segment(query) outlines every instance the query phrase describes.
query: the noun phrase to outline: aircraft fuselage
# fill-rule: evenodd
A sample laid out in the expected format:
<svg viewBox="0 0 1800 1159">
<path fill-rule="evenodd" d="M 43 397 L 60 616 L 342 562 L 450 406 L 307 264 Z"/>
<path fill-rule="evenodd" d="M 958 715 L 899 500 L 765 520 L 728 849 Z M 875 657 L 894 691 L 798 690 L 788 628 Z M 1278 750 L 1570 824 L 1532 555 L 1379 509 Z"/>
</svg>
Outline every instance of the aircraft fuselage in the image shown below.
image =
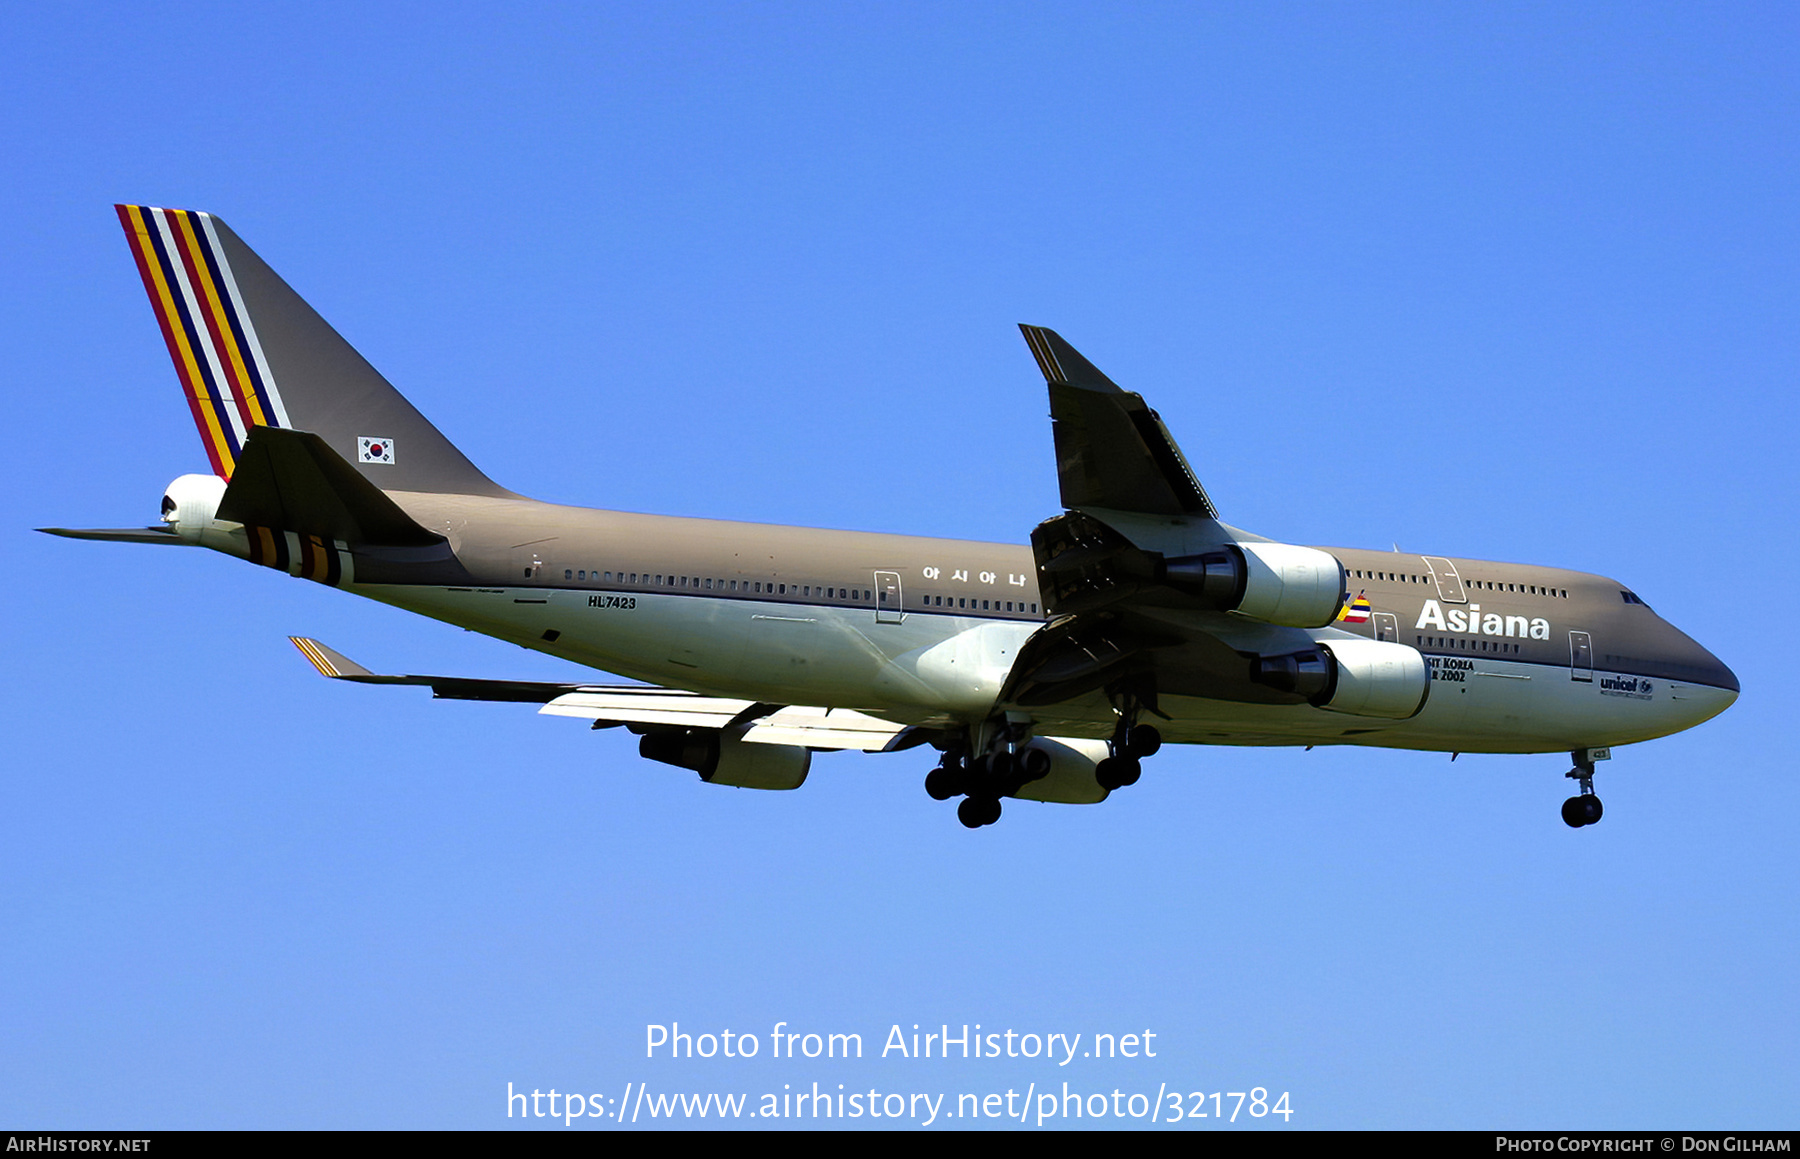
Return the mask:
<svg viewBox="0 0 1800 1159">
<path fill-rule="evenodd" d="M 348 590 L 597 669 L 716 695 L 850 708 L 907 724 L 946 725 L 1006 710 L 996 699 L 1018 650 L 1046 621 L 1031 549 L 1025 546 L 633 514 L 506 499 L 395 493 L 418 523 L 445 536 L 469 578 L 461 583 L 370 583 L 359 578 L 372 568 L 357 563 Z M 1167 699 L 1158 726 L 1169 741 L 1220 744 L 1356 744 L 1448 751 L 1523 753 L 1622 744 L 1677 732 L 1721 712 L 1736 696 L 1736 678 L 1713 657 L 1610 578 L 1563 569 L 1331 547 L 1347 572 L 1350 592 L 1369 600 L 1367 620 L 1308 630 L 1273 627 L 1226 614 L 1209 614 L 1211 632 L 1249 652 L 1343 634 L 1408 644 L 1426 656 L 1433 682 L 1423 710 L 1407 721 L 1365 720 L 1304 705 L 1247 703 L 1178 694 Z M 1097 694 L 1031 710 L 1039 734 L 1105 737 L 1114 724 L 1108 700 Z"/>
</svg>

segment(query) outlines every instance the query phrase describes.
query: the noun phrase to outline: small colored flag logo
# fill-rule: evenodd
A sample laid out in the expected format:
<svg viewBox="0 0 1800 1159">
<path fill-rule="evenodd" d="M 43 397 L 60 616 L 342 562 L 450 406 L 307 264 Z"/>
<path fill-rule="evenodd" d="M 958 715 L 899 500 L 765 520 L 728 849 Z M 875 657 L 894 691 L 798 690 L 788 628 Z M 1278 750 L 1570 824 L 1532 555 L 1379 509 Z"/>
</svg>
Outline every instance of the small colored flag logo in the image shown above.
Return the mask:
<svg viewBox="0 0 1800 1159">
<path fill-rule="evenodd" d="M 361 436 L 358 440 L 359 462 L 366 463 L 394 464 L 393 440 L 389 438 Z"/>
<path fill-rule="evenodd" d="M 1360 592 L 1353 600 L 1348 600 L 1336 619 L 1341 622 L 1349 624 L 1360 624 L 1368 621 L 1371 613 L 1371 605 L 1364 593 Z"/>
</svg>

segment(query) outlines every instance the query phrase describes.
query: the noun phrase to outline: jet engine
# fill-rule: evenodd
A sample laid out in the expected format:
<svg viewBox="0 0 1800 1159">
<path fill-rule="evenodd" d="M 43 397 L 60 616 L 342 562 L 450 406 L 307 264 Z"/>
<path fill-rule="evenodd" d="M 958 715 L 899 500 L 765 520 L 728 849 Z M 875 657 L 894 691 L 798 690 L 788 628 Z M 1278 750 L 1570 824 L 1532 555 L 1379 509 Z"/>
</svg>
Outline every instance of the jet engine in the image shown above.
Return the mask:
<svg viewBox="0 0 1800 1159">
<path fill-rule="evenodd" d="M 800 788 L 809 773 L 811 753 L 805 747 L 748 743 L 736 735 L 713 729 L 651 731 L 640 739 L 640 754 L 644 758 L 696 771 L 704 782 L 773 791 Z"/>
<path fill-rule="evenodd" d="M 1096 610 L 1157 586 L 1171 588 L 1209 608 L 1235 612 L 1280 626 L 1308 628 L 1326 626 L 1334 620 L 1343 604 L 1347 574 L 1337 557 L 1317 549 L 1270 542 L 1230 542 L 1201 553 L 1173 557 L 1137 546 L 1124 534 L 1082 511 L 1069 511 L 1039 525 L 1032 533 L 1032 544 L 1047 608 L 1058 617 Z"/>
<path fill-rule="evenodd" d="M 1254 657 L 1251 667 L 1251 681 L 1299 696 L 1316 707 L 1360 716 L 1407 719 L 1422 710 L 1430 689 L 1430 671 L 1422 655 L 1414 648 L 1397 643 L 1356 639 L 1337 639 L 1284 655 Z"/>
<path fill-rule="evenodd" d="M 1096 774 L 1097 763 L 1110 754 L 1105 741 L 1070 738 L 1038 737 L 1024 746 L 1021 754 L 1039 752 L 1049 757 L 1049 770 L 1042 776 L 1025 783 L 1009 795 L 1016 798 L 1044 802 L 1077 804 L 1098 803 L 1108 796 L 1109 791 L 1099 784 Z"/>
<path fill-rule="evenodd" d="M 1327 552 L 1294 545 L 1258 542 L 1229 544 L 1213 552 L 1165 559 L 1161 568 L 1163 582 L 1196 596 L 1220 610 L 1237 612 L 1276 625 L 1305 628 L 1323 627 L 1333 622 L 1343 604 L 1346 580 L 1342 564 Z"/>
</svg>

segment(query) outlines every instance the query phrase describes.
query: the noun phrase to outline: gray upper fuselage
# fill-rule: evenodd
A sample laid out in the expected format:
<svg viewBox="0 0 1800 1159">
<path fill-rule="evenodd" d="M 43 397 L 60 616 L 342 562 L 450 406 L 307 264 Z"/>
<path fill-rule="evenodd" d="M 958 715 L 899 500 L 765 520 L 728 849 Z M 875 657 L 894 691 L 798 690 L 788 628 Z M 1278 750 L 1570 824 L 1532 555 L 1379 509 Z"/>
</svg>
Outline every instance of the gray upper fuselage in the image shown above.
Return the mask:
<svg viewBox="0 0 1800 1159">
<path fill-rule="evenodd" d="M 1047 619 L 1029 546 L 649 515 L 487 497 L 394 492 L 393 497 L 426 528 L 445 535 L 472 584 L 511 589 L 541 588 L 860 609 L 876 614 L 881 572 L 897 577 L 899 611 L 907 615 L 942 615 L 1029 623 Z M 1565 668 L 1573 663 L 1571 633 L 1585 634 L 1590 652 L 1581 660 L 1605 671 L 1688 682 L 1737 691 L 1737 678 L 1725 665 L 1610 578 L 1563 569 L 1450 558 L 1462 585 L 1461 602 L 1422 555 L 1327 547 L 1346 569 L 1349 595 L 1368 598 L 1371 617 L 1364 623 L 1339 622 L 1335 628 L 1370 638 L 1393 638 L 1430 656 L 1502 655 L 1517 662 Z M 541 641 L 531 645 L 556 654 L 560 649 Z"/>
</svg>

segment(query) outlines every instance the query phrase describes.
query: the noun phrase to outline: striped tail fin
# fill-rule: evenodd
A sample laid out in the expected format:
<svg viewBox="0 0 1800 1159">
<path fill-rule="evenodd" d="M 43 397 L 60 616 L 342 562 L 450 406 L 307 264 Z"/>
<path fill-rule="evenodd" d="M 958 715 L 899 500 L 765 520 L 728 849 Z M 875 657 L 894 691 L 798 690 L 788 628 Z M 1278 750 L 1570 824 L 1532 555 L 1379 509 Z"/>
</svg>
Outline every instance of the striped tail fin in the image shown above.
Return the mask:
<svg viewBox="0 0 1800 1159">
<path fill-rule="evenodd" d="M 119 205 L 116 209 L 215 474 L 231 479 L 251 430 L 260 425 L 313 432 L 380 489 L 512 496 L 487 478 L 216 216 L 191 210 Z"/>
</svg>

